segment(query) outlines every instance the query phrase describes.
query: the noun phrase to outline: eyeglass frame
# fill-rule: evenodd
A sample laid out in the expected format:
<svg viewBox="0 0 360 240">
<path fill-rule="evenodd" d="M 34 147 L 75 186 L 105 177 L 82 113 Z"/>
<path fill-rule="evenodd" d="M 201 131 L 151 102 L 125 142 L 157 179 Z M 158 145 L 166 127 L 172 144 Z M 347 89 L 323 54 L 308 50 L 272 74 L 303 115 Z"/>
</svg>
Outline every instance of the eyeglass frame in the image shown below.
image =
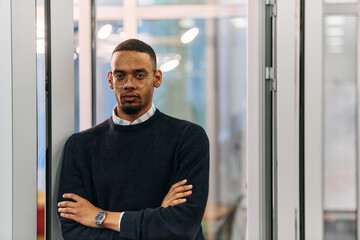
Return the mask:
<svg viewBox="0 0 360 240">
<path fill-rule="evenodd" d="M 150 75 L 145 77 L 144 83 L 142 85 L 136 84 L 133 80 L 134 75 L 132 73 L 130 79 L 130 80 L 133 85 L 137 87 L 143 87 L 145 84 L 147 79 L 148 79 L 152 76 L 154 76 L 154 73 L 158 70 L 153 70 L 151 74 Z M 115 87 L 118 88 L 123 88 L 127 85 L 129 78 L 129 74 L 126 74 L 126 76 L 124 80 L 125 80 L 124 84 L 121 86 L 119 86 L 115 84 L 116 80 L 115 80 L 116 78 L 114 73 L 112 71 L 111 73 L 113 82 Z"/>
</svg>

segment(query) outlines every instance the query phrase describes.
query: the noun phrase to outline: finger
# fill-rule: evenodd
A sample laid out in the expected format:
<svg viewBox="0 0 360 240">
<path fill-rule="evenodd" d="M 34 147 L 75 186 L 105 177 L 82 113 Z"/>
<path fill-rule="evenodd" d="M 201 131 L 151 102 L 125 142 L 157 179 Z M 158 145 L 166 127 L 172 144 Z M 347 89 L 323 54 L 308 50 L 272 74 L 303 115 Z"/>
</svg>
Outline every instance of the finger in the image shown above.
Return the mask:
<svg viewBox="0 0 360 240">
<path fill-rule="evenodd" d="M 71 214 L 75 214 L 76 213 L 76 209 L 74 208 L 58 208 L 58 212 L 61 213 Z"/>
<path fill-rule="evenodd" d="M 76 207 L 77 202 L 76 204 L 76 202 L 68 201 L 62 201 L 64 202 L 59 202 L 58 205 L 58 207 L 69 207 L 73 208 Z"/>
<path fill-rule="evenodd" d="M 64 213 L 60 213 L 60 215 L 61 217 L 73 220 L 75 220 L 76 216 L 73 214 Z"/>
<path fill-rule="evenodd" d="M 188 200 L 184 198 L 181 199 L 178 199 L 171 202 L 170 204 L 171 206 L 175 206 L 179 204 L 184 203 Z"/>
<path fill-rule="evenodd" d="M 184 192 L 178 193 L 168 197 L 166 200 L 166 202 L 170 202 L 171 203 L 173 201 L 183 198 L 190 196 L 192 193 L 192 191 L 186 191 L 188 192 Z"/>
<path fill-rule="evenodd" d="M 187 179 L 185 179 L 183 180 L 178 182 L 174 184 L 173 184 L 171 188 L 174 189 L 178 187 L 179 186 L 180 186 L 184 185 L 187 181 Z"/>
<path fill-rule="evenodd" d="M 65 193 L 64 195 L 63 193 L 63 198 L 67 199 L 71 199 L 75 201 L 78 201 L 82 199 L 81 197 L 75 194 L 71 193 Z"/>
<path fill-rule="evenodd" d="M 187 186 L 182 186 L 178 187 L 170 192 L 169 191 L 168 196 L 170 198 L 174 196 L 172 195 L 174 195 L 181 192 L 185 192 L 192 189 L 193 187 L 193 185 L 185 185 Z"/>
<path fill-rule="evenodd" d="M 186 191 L 188 192 L 183 192 L 175 194 L 173 198 L 171 199 L 178 199 L 188 196 L 192 194 L 192 191 Z"/>
<path fill-rule="evenodd" d="M 177 187 L 174 191 L 174 192 L 179 193 L 180 192 L 184 192 L 189 190 L 193 188 L 193 185 L 185 185 L 187 186 L 183 186 Z"/>
</svg>

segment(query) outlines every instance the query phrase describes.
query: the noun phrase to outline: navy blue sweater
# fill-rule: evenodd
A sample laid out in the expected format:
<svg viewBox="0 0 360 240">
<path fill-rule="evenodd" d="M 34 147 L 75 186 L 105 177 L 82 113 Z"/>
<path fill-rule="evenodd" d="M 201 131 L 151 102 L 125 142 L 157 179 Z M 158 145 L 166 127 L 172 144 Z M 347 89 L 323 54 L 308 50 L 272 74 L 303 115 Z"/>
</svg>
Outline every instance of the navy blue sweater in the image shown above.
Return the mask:
<svg viewBox="0 0 360 240">
<path fill-rule="evenodd" d="M 59 217 L 63 236 L 65 240 L 88 239 L 161 239 L 168 240 L 183 239 L 204 239 L 201 227 L 201 223 L 207 200 L 209 179 L 209 143 L 205 131 L 198 125 L 168 116 L 157 110 L 150 119 L 137 125 L 123 126 L 114 124 L 111 118 L 88 130 L 72 135 L 66 143 L 65 147 L 59 186 L 58 201 L 63 201 L 62 193 L 75 193 L 88 200 L 93 204 L 102 209 L 117 212 L 125 211 L 121 224 L 120 233 L 107 229 L 98 229 L 86 227 L 73 221 Z M 188 184 L 194 185 L 192 195 L 187 198 L 187 202 L 178 205 L 161 208 L 162 201 L 172 185 L 184 179 L 188 179 Z"/>
</svg>

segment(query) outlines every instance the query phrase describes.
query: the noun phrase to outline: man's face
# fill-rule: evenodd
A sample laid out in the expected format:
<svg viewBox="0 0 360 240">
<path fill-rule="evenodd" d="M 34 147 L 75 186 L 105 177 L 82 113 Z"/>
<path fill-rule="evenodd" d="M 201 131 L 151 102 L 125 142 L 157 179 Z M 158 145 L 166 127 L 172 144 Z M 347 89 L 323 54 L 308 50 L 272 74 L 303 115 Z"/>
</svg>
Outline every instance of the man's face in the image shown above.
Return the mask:
<svg viewBox="0 0 360 240">
<path fill-rule="evenodd" d="M 108 73 L 108 80 L 110 88 L 114 90 L 117 102 L 117 115 L 128 120 L 134 120 L 144 114 L 151 107 L 154 87 L 159 87 L 161 83 L 162 77 L 161 71 L 159 69 L 154 73 L 155 68 L 151 60 L 150 56 L 146 53 L 134 51 L 120 51 L 114 53 L 111 60 L 111 70 L 113 71 Z M 130 80 L 138 74 L 142 74 L 150 77 L 144 81 L 144 86 L 137 86 Z M 113 79 L 119 74 L 128 76 L 124 86 L 116 86 Z"/>
</svg>

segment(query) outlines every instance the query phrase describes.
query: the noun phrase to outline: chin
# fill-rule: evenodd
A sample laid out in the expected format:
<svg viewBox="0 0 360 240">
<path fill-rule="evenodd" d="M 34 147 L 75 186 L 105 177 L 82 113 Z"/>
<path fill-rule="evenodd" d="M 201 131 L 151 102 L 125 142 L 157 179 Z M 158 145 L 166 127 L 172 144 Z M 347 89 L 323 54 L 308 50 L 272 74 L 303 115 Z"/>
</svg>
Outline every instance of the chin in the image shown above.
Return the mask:
<svg viewBox="0 0 360 240">
<path fill-rule="evenodd" d="M 130 115 L 134 115 L 140 112 L 142 108 L 142 106 L 141 105 L 135 106 L 124 106 L 123 104 L 122 109 L 122 110 L 125 114 Z"/>
</svg>

